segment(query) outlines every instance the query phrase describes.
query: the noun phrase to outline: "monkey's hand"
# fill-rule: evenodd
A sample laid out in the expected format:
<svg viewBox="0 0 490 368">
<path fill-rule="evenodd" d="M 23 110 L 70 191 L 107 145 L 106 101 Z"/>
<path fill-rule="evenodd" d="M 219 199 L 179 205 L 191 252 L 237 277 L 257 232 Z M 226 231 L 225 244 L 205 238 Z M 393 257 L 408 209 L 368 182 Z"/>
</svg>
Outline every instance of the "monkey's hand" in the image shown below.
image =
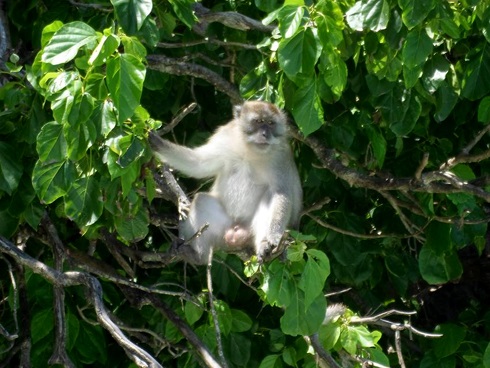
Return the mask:
<svg viewBox="0 0 490 368">
<path fill-rule="evenodd" d="M 179 220 L 181 221 L 185 221 L 188 217 L 188 216 L 190 209 L 190 203 L 187 198 L 179 198 L 178 201 L 178 206 Z"/>
<path fill-rule="evenodd" d="M 270 260 L 276 257 L 282 253 L 285 248 L 286 244 L 286 239 L 288 235 L 288 232 L 281 233 L 269 234 L 266 238 L 262 240 L 260 249 L 259 250 L 257 256 L 259 263 Z"/>
</svg>

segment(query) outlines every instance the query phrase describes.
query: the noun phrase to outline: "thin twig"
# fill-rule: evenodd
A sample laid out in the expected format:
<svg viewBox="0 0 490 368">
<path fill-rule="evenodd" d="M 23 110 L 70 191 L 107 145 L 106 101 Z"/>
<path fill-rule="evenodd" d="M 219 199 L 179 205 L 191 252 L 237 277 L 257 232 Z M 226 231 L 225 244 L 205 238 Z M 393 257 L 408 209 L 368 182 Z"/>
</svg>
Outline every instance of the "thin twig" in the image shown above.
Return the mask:
<svg viewBox="0 0 490 368">
<path fill-rule="evenodd" d="M 211 247 L 210 249 L 208 261 L 206 269 L 207 282 L 208 294 L 210 309 L 214 325 L 218 352 L 221 361 L 221 365 L 225 368 L 227 368 L 227 363 L 224 354 L 219 323 L 218 317 L 214 303 L 213 289 L 212 284 L 212 274 L 211 274 L 213 254 L 213 248 Z"/>
</svg>

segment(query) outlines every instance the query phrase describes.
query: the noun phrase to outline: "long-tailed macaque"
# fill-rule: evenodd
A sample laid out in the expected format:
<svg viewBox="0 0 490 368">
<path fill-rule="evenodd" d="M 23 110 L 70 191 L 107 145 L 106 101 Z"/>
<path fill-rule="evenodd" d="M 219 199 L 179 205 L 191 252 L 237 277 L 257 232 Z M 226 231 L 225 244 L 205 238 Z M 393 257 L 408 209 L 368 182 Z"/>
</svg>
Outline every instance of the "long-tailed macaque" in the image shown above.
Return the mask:
<svg viewBox="0 0 490 368">
<path fill-rule="evenodd" d="M 302 204 L 302 191 L 299 177 L 288 139 L 286 119 L 284 112 L 274 105 L 266 102 L 250 101 L 234 108 L 234 119 L 218 129 L 204 145 L 194 148 L 190 148 L 178 145 L 163 139 L 154 133 L 150 133 L 150 142 L 157 157 L 163 162 L 188 176 L 195 178 L 215 178 L 210 192 L 198 193 L 193 200 L 187 218 L 179 224 L 179 235 L 185 240 L 192 239 L 185 250 L 180 252 L 185 260 L 197 264 L 205 264 L 209 262 L 210 248 L 233 252 L 253 251 L 257 256 L 260 263 L 272 255 L 279 244 L 287 227 L 297 227 Z M 197 237 L 193 237 L 207 222 L 209 226 Z"/>
</svg>

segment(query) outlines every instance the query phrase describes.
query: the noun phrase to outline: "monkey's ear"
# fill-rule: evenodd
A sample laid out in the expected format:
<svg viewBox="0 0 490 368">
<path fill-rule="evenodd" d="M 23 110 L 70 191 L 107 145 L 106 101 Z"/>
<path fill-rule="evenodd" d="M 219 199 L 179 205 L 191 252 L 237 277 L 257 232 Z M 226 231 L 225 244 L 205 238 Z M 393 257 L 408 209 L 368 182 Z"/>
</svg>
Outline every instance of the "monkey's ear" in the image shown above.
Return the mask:
<svg viewBox="0 0 490 368">
<path fill-rule="evenodd" d="M 239 118 L 241 114 L 242 108 L 243 105 L 236 105 L 234 106 L 233 107 L 233 115 L 235 119 L 237 119 Z"/>
</svg>

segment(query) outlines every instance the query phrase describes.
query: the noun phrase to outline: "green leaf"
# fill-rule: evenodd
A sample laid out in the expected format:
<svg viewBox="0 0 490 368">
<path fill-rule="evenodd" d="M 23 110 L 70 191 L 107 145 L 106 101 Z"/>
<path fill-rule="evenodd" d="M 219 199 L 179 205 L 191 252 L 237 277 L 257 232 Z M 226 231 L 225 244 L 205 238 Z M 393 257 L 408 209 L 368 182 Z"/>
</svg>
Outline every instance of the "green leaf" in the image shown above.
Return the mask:
<svg viewBox="0 0 490 368">
<path fill-rule="evenodd" d="M 90 65 L 100 66 L 105 64 L 106 60 L 116 51 L 120 44 L 120 40 L 116 35 L 111 34 L 109 35 L 103 35 L 98 44 L 90 56 L 88 63 Z"/>
<path fill-rule="evenodd" d="M 65 195 L 68 189 L 75 178 L 75 173 L 74 168 L 68 161 L 62 161 L 43 163 L 41 161 L 37 161 L 34 167 L 32 178 L 33 186 L 37 194 L 42 201 L 48 204 Z"/>
<path fill-rule="evenodd" d="M 218 320 L 221 332 L 225 335 L 227 335 L 231 332 L 232 324 L 232 314 L 230 308 L 227 303 L 221 300 L 216 300 L 214 301 L 216 312 L 217 312 Z"/>
<path fill-rule="evenodd" d="M 471 57 L 469 63 L 464 65 L 464 75 L 462 81 L 462 96 L 471 100 L 476 100 L 490 93 L 490 45 L 485 41 L 481 51 Z"/>
<path fill-rule="evenodd" d="M 75 58 L 80 48 L 89 44 L 96 42 L 98 37 L 95 30 L 84 22 L 77 21 L 63 25 L 53 36 L 44 49 L 42 56 L 42 61 L 49 64 L 57 65 L 65 63 Z"/>
<path fill-rule="evenodd" d="M 295 120 L 300 129 L 303 133 L 306 136 L 319 129 L 324 124 L 323 112 L 323 108 L 319 97 L 316 90 L 316 80 L 312 79 L 310 83 L 305 83 L 302 87 L 297 90 L 293 98 L 293 104 L 291 110 Z"/>
<path fill-rule="evenodd" d="M 278 13 L 279 26 L 278 26 L 283 38 L 288 38 L 292 37 L 296 33 L 303 21 L 303 17 L 305 12 L 305 8 L 301 6 L 286 5 L 281 8 Z"/>
<path fill-rule="evenodd" d="M 324 296 L 320 295 L 308 306 L 306 306 L 304 292 L 297 287 L 291 295 L 291 300 L 280 320 L 281 325 L 281 329 L 284 333 L 292 336 L 303 335 L 310 335 L 317 332 L 325 317 L 326 305 L 326 300 Z"/>
<path fill-rule="evenodd" d="M 18 186 L 23 173 L 23 166 L 21 162 L 21 156 L 18 152 L 18 148 L 8 143 L 4 142 L 0 142 L 0 189 L 5 191 L 9 196 Z"/>
<path fill-rule="evenodd" d="M 54 319 L 53 312 L 50 307 L 47 309 L 43 309 L 35 313 L 32 318 L 31 323 L 31 329 L 30 327 L 32 342 L 34 344 L 52 332 L 54 327 Z"/>
<path fill-rule="evenodd" d="M 57 162 L 64 160 L 67 156 L 67 143 L 63 134 L 63 126 L 57 122 L 53 121 L 45 124 L 42 128 L 38 136 L 36 149 L 38 153 L 40 161 L 44 163 Z"/>
<path fill-rule="evenodd" d="M 259 368 L 275 368 L 282 367 L 280 355 L 268 355 L 262 360 L 259 366 Z"/>
<path fill-rule="evenodd" d="M 366 29 L 376 32 L 387 28 L 389 17 L 389 3 L 385 0 L 362 0 L 357 2 L 347 11 L 346 16 L 347 22 L 351 28 L 357 31 L 362 31 Z"/>
<path fill-rule="evenodd" d="M 380 98 L 380 109 L 384 118 L 389 122 L 390 128 L 396 135 L 401 136 L 406 135 L 412 131 L 419 118 L 422 111 L 422 106 L 417 95 L 410 90 L 405 90 L 395 89 Z"/>
<path fill-rule="evenodd" d="M 152 0 L 111 0 L 111 2 L 114 6 L 117 18 L 120 24 L 126 33 L 132 35 L 136 33 L 142 26 L 144 21 L 151 12 L 152 8 Z"/>
<path fill-rule="evenodd" d="M 482 99 L 479 104 L 478 109 L 478 121 L 486 124 L 490 123 L 490 97 L 487 96 Z"/>
<path fill-rule="evenodd" d="M 195 2 L 192 0 L 169 0 L 170 4 L 171 4 L 174 11 L 177 16 L 188 28 L 192 28 L 195 23 L 196 23 L 197 19 L 192 9 L 192 6 Z"/>
<path fill-rule="evenodd" d="M 456 253 L 452 252 L 442 255 L 437 255 L 428 245 L 424 245 L 419 254 L 419 269 L 423 279 L 430 284 L 443 284 L 451 280 L 459 278 L 462 274 L 463 270 L 462 266 Z"/>
<path fill-rule="evenodd" d="M 131 242 L 140 240 L 145 238 L 148 233 L 149 218 L 147 210 L 141 206 L 136 214 L 131 214 L 127 213 L 119 216 L 115 216 L 114 221 L 115 226 L 118 233 L 124 240 Z"/>
<path fill-rule="evenodd" d="M 184 311 L 186 319 L 186 320 L 190 326 L 191 324 L 191 326 L 200 319 L 203 314 L 203 308 L 204 307 L 195 305 L 195 303 L 191 302 L 186 302 L 185 304 Z"/>
<path fill-rule="evenodd" d="M 323 289 L 327 278 L 330 273 L 330 264 L 326 255 L 321 251 L 314 249 L 310 249 L 306 251 L 308 258 L 306 263 L 298 285 L 304 292 L 305 298 L 305 308 L 308 308 L 311 304 L 319 295 L 323 295 Z"/>
<path fill-rule="evenodd" d="M 366 327 L 362 326 L 348 326 L 347 328 L 343 329 L 341 333 L 340 340 L 342 346 L 346 351 L 352 355 L 355 355 L 359 346 L 366 347 L 373 347 L 374 343 L 372 334 L 368 331 Z"/>
<path fill-rule="evenodd" d="M 399 6 L 403 10 L 402 14 L 402 18 L 403 22 L 409 30 L 413 28 L 421 23 L 435 6 L 437 1 L 433 0 L 419 0 L 415 1 L 411 0 L 398 0 Z"/>
<path fill-rule="evenodd" d="M 441 338 L 435 339 L 433 341 L 434 352 L 437 358 L 442 358 L 447 357 L 455 353 L 459 348 L 465 339 L 466 335 L 466 328 L 457 325 L 451 324 L 444 324 L 437 327 L 435 333 L 442 333 L 443 335 Z"/>
<path fill-rule="evenodd" d="M 231 310 L 232 316 L 232 324 L 231 331 L 238 332 L 244 332 L 250 330 L 253 324 L 252 319 L 244 312 L 240 310 L 234 309 Z"/>
<path fill-rule="evenodd" d="M 486 348 L 485 351 L 483 358 L 483 362 L 484 368 L 490 368 L 490 343 L 489 343 Z"/>
<path fill-rule="evenodd" d="M 425 88 L 429 93 L 434 93 L 441 86 L 444 81 L 449 70 L 450 65 L 446 58 L 441 55 L 437 54 L 432 57 L 427 63 L 425 63 L 423 76 L 422 81 Z"/>
<path fill-rule="evenodd" d="M 264 280 L 261 288 L 265 294 L 268 302 L 272 305 L 276 305 L 282 307 L 289 305 L 291 296 L 295 288 L 295 285 L 285 265 L 275 259 L 269 266 L 266 273 L 264 275 Z"/>
<path fill-rule="evenodd" d="M 318 332 L 319 337 L 323 347 L 328 351 L 332 350 L 335 346 L 339 340 L 341 333 L 341 327 L 336 323 L 330 323 L 321 326 Z"/>
<path fill-rule="evenodd" d="M 436 93 L 436 110 L 434 114 L 434 118 L 437 122 L 441 122 L 445 120 L 450 114 L 453 110 L 459 98 L 458 94 L 450 85 L 445 82 L 443 82 L 439 88 Z"/>
<path fill-rule="evenodd" d="M 383 135 L 380 131 L 375 125 L 371 124 L 364 125 L 365 130 L 366 128 L 367 135 L 371 144 L 373 151 L 375 157 L 379 168 L 382 168 L 383 166 L 387 150 L 387 144 L 386 140 Z"/>
<path fill-rule="evenodd" d="M 78 127 L 73 127 L 67 124 L 64 125 L 63 130 L 66 141 L 68 145 L 68 157 L 73 161 L 77 161 L 83 158 L 88 150 L 95 142 L 97 138 L 97 134 L 96 129 L 92 121 L 87 121 Z"/>
<path fill-rule="evenodd" d="M 344 39 L 343 31 L 344 27 L 344 15 L 339 5 L 335 1 L 321 0 L 317 3 L 318 13 L 315 19 L 317 25 L 319 38 L 324 46 L 334 47 L 340 44 Z"/>
<path fill-rule="evenodd" d="M 323 72 L 323 76 L 325 83 L 329 86 L 336 97 L 340 97 L 345 88 L 347 81 L 348 72 L 347 67 L 345 63 L 341 58 L 339 54 L 332 48 L 325 48 L 322 53 L 320 60 L 320 65 Z"/>
<path fill-rule="evenodd" d="M 298 74 L 312 75 L 314 72 L 314 67 L 321 53 L 322 47 L 316 35 L 310 27 L 306 29 L 298 32 L 291 38 L 281 41 L 278 51 L 278 60 L 281 68 L 291 80 L 295 80 Z"/>
<path fill-rule="evenodd" d="M 251 356 L 251 350 L 252 340 L 246 336 L 236 333 L 231 333 L 227 340 L 227 347 L 229 354 L 231 362 L 236 366 L 244 367 L 248 366 L 249 361 Z"/>
<path fill-rule="evenodd" d="M 133 115 L 134 111 L 139 104 L 143 87 L 146 69 L 143 63 L 133 55 L 129 54 L 123 54 L 107 61 L 107 81 L 109 90 L 115 106 L 119 112 L 118 121 L 120 124 Z"/>
<path fill-rule="evenodd" d="M 43 28 L 42 32 L 41 41 L 41 46 L 44 47 L 58 30 L 63 27 L 63 22 L 56 20 Z"/>
<path fill-rule="evenodd" d="M 427 227 L 426 232 L 426 241 L 425 246 L 430 247 L 431 250 L 438 255 L 442 255 L 446 252 L 452 250 L 451 234 L 450 236 L 451 227 L 449 224 L 441 223 L 436 221 L 432 221 Z"/>
<path fill-rule="evenodd" d="M 102 327 L 90 325 L 90 324 L 85 323 L 81 325 L 76 345 L 76 350 L 83 358 L 84 364 L 92 364 L 96 362 L 103 365 L 107 360 L 107 348 Z"/>
<path fill-rule="evenodd" d="M 98 183 L 93 176 L 76 179 L 64 199 L 65 203 L 65 212 L 67 216 L 81 227 L 89 226 L 96 222 L 101 215 L 103 210 L 103 202 L 101 189 Z"/>
<path fill-rule="evenodd" d="M 414 68 L 423 65 L 431 54 L 433 49 L 433 44 L 425 29 L 419 29 L 417 30 L 413 30 L 408 33 L 406 40 L 403 47 L 402 54 L 402 60 L 405 66 L 409 68 Z"/>
</svg>

